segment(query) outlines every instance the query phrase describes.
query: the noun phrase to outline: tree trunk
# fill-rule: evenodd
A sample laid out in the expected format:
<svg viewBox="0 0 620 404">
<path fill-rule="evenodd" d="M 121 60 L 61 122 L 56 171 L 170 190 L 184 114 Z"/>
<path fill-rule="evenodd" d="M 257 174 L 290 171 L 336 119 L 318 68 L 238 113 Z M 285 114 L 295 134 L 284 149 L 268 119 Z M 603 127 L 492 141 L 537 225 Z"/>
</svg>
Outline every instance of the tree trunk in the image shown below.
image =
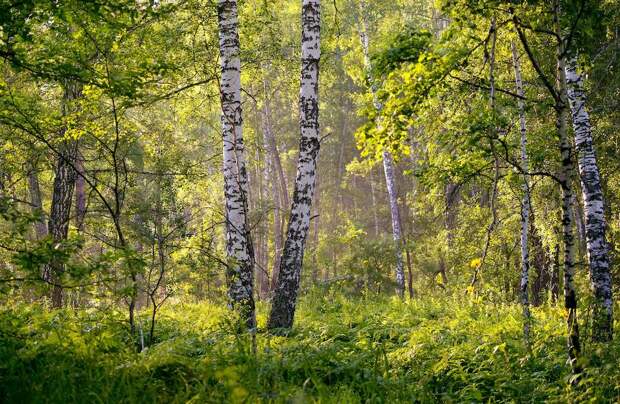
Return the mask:
<svg viewBox="0 0 620 404">
<path fill-rule="evenodd" d="M 34 165 L 29 168 L 28 177 L 28 184 L 31 204 L 33 213 L 40 215 L 34 224 L 36 237 L 37 240 L 41 240 L 47 236 L 47 227 L 45 223 L 42 200 L 38 176 L 37 167 Z"/>
<path fill-rule="evenodd" d="M 281 262 L 278 282 L 268 323 L 268 329 L 292 327 L 298 293 L 306 239 L 308 234 L 312 201 L 313 201 L 316 175 L 316 163 L 320 147 L 319 138 L 319 104 L 318 100 L 320 43 L 320 0 L 302 0 L 302 46 L 300 104 L 300 124 L 301 140 L 296 180 L 287 235 Z"/>
<path fill-rule="evenodd" d="M 373 173 L 374 169 L 372 166 L 369 170 L 369 175 L 368 179 L 370 188 L 372 207 L 371 205 L 373 216 L 373 224 L 374 236 L 376 237 L 380 234 L 379 226 L 379 222 L 377 212 L 378 206 L 376 198 L 374 182 L 374 177 Z"/>
<path fill-rule="evenodd" d="M 524 324 L 523 328 L 526 344 L 530 343 L 530 327 L 531 319 L 529 303 L 529 269 L 530 265 L 528 239 L 529 229 L 530 203 L 529 166 L 529 161 L 527 151 L 527 136 L 525 110 L 524 100 L 520 99 L 518 101 L 519 112 L 520 134 L 521 168 L 523 173 L 523 183 L 522 188 L 523 196 L 521 204 L 521 233 L 520 237 L 521 251 L 521 264 L 520 297 L 523 308 Z M 519 59 L 516 47 L 513 41 L 511 44 L 517 94 L 522 98 L 524 94 Z"/>
<path fill-rule="evenodd" d="M 549 262 L 548 255 L 542 243 L 542 240 L 535 226 L 535 217 L 530 206 L 530 221 L 529 228 L 530 250 L 530 267 L 534 269 L 536 276 L 531 289 L 532 301 L 532 305 L 537 307 L 541 305 L 548 289 L 549 281 Z"/>
<path fill-rule="evenodd" d="M 79 232 L 83 231 L 85 215 L 86 215 L 86 185 L 84 177 L 85 170 L 84 165 L 84 160 L 82 156 L 77 156 L 76 161 L 76 168 L 78 172 L 76 176 L 75 189 L 75 196 L 76 216 L 75 214 L 76 227 Z"/>
<path fill-rule="evenodd" d="M 583 88 L 582 77 L 577 71 L 576 58 L 569 59 L 565 67 L 568 98 L 572 114 L 572 120 L 575 137 L 575 147 L 577 151 L 579 174 L 585 207 L 586 246 L 589 263 L 591 287 L 594 293 L 595 301 L 593 320 L 593 340 L 598 341 L 611 341 L 613 331 L 613 311 L 612 288 L 608 250 L 606 239 L 606 226 L 604 204 L 600 175 L 593 143 L 589 115 L 585 107 L 586 97 Z"/>
<path fill-rule="evenodd" d="M 560 263 L 559 254 L 560 256 L 559 244 L 554 247 L 552 265 L 550 282 L 551 298 L 552 304 L 556 304 L 558 300 L 559 296 L 560 284 Z"/>
<path fill-rule="evenodd" d="M 580 368 L 577 361 L 580 352 L 580 340 L 577 315 L 577 295 L 574 283 L 575 263 L 575 247 L 574 226 L 575 222 L 573 212 L 573 191 L 571 187 L 571 177 L 574 170 L 572 154 L 572 150 L 567 133 L 568 103 L 566 91 L 566 84 L 563 56 L 564 51 L 562 41 L 559 41 L 557 52 L 557 90 L 558 96 L 555 107 L 557 116 L 556 124 L 560 142 L 561 166 L 559 176 L 562 193 L 562 228 L 564 248 L 564 297 L 567 314 L 568 337 L 567 344 L 569 361 L 574 373 L 580 373 Z M 557 19 L 559 15 L 559 4 L 556 0 L 555 11 L 556 27 L 559 31 L 559 23 Z"/>
<path fill-rule="evenodd" d="M 239 310 L 241 316 L 251 330 L 255 328 L 255 310 L 253 292 L 254 255 L 247 215 L 248 174 L 246 170 L 242 132 L 242 123 L 240 69 L 237 5 L 237 0 L 218 0 L 217 8 L 218 14 L 220 58 L 221 71 L 220 92 L 222 111 L 223 161 L 225 205 L 227 269 L 228 294 L 232 308 Z"/>
<path fill-rule="evenodd" d="M 274 243 L 274 258 L 271 273 L 271 282 L 267 286 L 268 290 L 264 293 L 269 293 L 274 291 L 277 285 L 277 281 L 281 258 L 283 240 L 283 227 L 282 212 L 284 207 L 288 201 L 288 191 L 285 178 L 282 167 L 279 153 L 277 147 L 271 124 L 271 112 L 267 80 L 264 80 L 264 94 L 265 98 L 261 115 L 264 147 L 268 152 L 267 163 L 269 169 L 271 188 L 271 196 L 273 205 L 274 219 L 273 225 Z"/>
<path fill-rule="evenodd" d="M 48 224 L 48 233 L 56 246 L 67 240 L 71 213 L 72 199 L 76 176 L 75 165 L 78 142 L 74 140 L 65 140 L 59 147 L 56 165 L 50 213 Z M 52 307 L 59 308 L 63 305 L 62 275 L 65 269 L 64 263 L 56 258 L 52 258 L 44 272 L 44 279 L 52 284 Z M 65 86 L 63 98 L 63 115 L 67 115 L 72 107 L 71 103 L 81 95 L 81 88 L 78 84 L 67 82 Z"/>
<path fill-rule="evenodd" d="M 313 222 L 313 244 L 314 248 L 313 255 L 312 278 L 313 284 L 317 284 L 318 280 L 318 253 L 319 241 L 320 207 L 320 190 L 318 172 L 315 180 L 316 184 L 315 191 L 315 198 Z"/>
<path fill-rule="evenodd" d="M 282 207 L 288 208 L 290 204 L 287 181 L 283 168 L 275 137 L 271 123 L 271 110 L 269 100 L 269 95 L 268 91 L 269 87 L 268 81 L 264 79 L 263 83 L 265 95 L 265 101 L 263 113 L 264 125 L 264 132 L 266 139 L 266 145 L 272 158 L 275 171 L 274 180 L 276 174 L 279 181 L 279 185 L 282 199 Z"/>
<path fill-rule="evenodd" d="M 393 238 L 396 250 L 396 269 L 395 271 L 396 287 L 397 294 L 402 298 L 404 297 L 405 286 L 403 262 L 402 251 L 402 236 L 401 231 L 399 209 L 397 199 L 397 194 L 394 175 L 394 166 L 392 156 L 388 151 L 383 151 L 383 162 L 390 207 L 391 216 L 392 222 Z"/>
</svg>

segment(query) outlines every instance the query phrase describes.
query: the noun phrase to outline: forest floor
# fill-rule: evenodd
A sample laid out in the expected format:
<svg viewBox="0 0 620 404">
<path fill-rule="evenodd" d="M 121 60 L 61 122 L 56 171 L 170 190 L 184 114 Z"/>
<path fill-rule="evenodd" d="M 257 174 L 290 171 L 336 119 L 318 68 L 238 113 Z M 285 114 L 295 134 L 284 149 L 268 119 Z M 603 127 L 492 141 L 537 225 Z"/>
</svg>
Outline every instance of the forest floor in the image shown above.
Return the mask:
<svg viewBox="0 0 620 404">
<path fill-rule="evenodd" d="M 0 309 L 0 402 L 104 403 L 123 402 L 334 402 L 565 402 L 569 401 L 616 402 L 620 401 L 620 337 L 608 345 L 584 344 L 583 375 L 577 387 L 570 387 L 570 372 L 566 364 L 564 315 L 561 308 L 547 306 L 533 310 L 534 319 L 531 352 L 524 347 L 520 309 L 517 305 L 496 304 L 458 294 L 441 297 L 426 297 L 407 302 L 380 296 L 345 297 L 340 294 L 316 291 L 305 296 L 299 304 L 294 330 L 287 336 L 274 336 L 264 332 L 268 306 L 259 304 L 259 328 L 254 345 L 249 334 L 236 332 L 235 324 L 225 307 L 207 303 L 167 305 L 159 314 L 154 343 L 140 354 L 135 351 L 140 337 L 132 338 L 128 333 L 124 313 L 96 310 L 64 310 L 51 312 L 38 305 L 21 305 Z"/>
</svg>

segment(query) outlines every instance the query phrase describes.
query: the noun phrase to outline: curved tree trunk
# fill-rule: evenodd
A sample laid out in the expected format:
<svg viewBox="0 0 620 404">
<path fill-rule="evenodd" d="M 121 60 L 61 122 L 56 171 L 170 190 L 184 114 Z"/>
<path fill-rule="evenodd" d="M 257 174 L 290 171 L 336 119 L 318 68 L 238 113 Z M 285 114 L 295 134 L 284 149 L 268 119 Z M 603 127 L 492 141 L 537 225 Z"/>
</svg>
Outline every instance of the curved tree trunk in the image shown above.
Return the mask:
<svg viewBox="0 0 620 404">
<path fill-rule="evenodd" d="M 608 250 L 606 239 L 606 225 L 604 207 L 604 201 L 599 170 L 593 143 L 590 119 L 585 107 L 586 97 L 583 89 L 582 76 L 577 72 L 576 57 L 568 60 L 565 67 L 568 97 L 572 114 L 572 120 L 575 137 L 575 147 L 577 151 L 579 174 L 585 207 L 586 246 L 589 263 L 591 286 L 596 300 L 594 308 L 593 321 L 593 339 L 597 341 L 608 341 L 612 340 L 613 324 L 613 311 L 612 288 Z"/>
<path fill-rule="evenodd" d="M 253 294 L 254 253 L 248 224 L 247 211 L 248 175 L 246 170 L 242 132 L 241 90 L 237 4 L 237 0 L 218 0 L 217 6 L 218 18 L 221 74 L 220 93 L 222 112 L 223 161 L 226 233 L 226 251 L 228 260 L 227 271 L 228 293 L 231 306 L 238 311 L 250 329 L 255 329 L 255 308 Z"/>
<path fill-rule="evenodd" d="M 318 99 L 320 44 L 320 0 L 302 0 L 302 46 L 300 104 L 300 128 L 301 134 L 299 158 L 291 211 L 286 240 L 280 266 L 277 286 L 268 323 L 268 329 L 292 328 L 302 268 L 305 244 L 308 234 L 312 201 L 314 196 L 316 175 L 316 163 L 320 147 L 319 136 L 319 104 Z"/>
</svg>

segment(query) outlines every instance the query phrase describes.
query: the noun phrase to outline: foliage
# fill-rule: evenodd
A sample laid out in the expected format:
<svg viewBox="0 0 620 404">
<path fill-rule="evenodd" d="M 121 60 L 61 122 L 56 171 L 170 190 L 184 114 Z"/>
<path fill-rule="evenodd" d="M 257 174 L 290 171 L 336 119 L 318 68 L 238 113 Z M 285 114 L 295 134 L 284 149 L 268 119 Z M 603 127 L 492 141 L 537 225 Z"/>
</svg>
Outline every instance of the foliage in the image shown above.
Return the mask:
<svg viewBox="0 0 620 404">
<path fill-rule="evenodd" d="M 585 374 L 578 387 L 567 387 L 568 370 L 565 359 L 562 317 L 558 308 L 546 306 L 533 311 L 536 325 L 532 352 L 525 350 L 521 335 L 520 309 L 514 305 L 464 299 L 462 295 L 447 296 L 431 295 L 405 303 L 373 294 L 351 300 L 333 289 L 325 291 L 316 289 L 300 303 L 297 325 L 289 336 L 270 336 L 259 329 L 254 355 L 250 335 L 235 333 L 233 319 L 223 307 L 206 303 L 169 305 L 161 314 L 161 329 L 157 343 L 138 354 L 126 343 L 131 337 L 122 323 L 121 312 L 105 313 L 89 309 L 48 312 L 41 306 L 23 305 L 3 308 L 0 315 L 0 376 L 3 382 L 0 388 L 0 398 L 6 402 L 248 402 L 320 401 L 325 402 L 479 402 L 484 401 L 555 402 L 578 401 L 593 397 L 603 401 L 616 401 L 620 396 L 618 365 L 620 342 L 617 337 L 604 351 L 598 345 L 589 345 L 583 360 Z M 265 326 L 265 306 L 259 314 L 259 327 Z"/>
</svg>

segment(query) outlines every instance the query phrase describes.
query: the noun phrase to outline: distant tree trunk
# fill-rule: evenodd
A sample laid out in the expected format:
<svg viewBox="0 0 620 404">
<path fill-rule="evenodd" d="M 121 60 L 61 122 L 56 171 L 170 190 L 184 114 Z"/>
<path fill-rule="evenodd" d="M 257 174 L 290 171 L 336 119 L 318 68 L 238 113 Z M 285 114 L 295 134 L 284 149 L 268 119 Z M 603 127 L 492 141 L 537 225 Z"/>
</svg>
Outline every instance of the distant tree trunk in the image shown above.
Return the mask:
<svg viewBox="0 0 620 404">
<path fill-rule="evenodd" d="M 320 212 L 320 194 L 319 177 L 317 172 L 315 183 L 316 181 L 315 194 L 315 198 L 313 222 L 313 244 L 314 248 L 313 255 L 312 280 L 313 284 L 316 284 L 318 281 L 318 258 L 319 236 Z"/>
<path fill-rule="evenodd" d="M 77 154 L 78 141 L 65 139 L 59 147 L 56 165 L 50 213 L 48 224 L 48 232 L 51 236 L 54 244 L 58 245 L 67 240 L 71 213 L 72 199 L 76 176 L 75 165 Z M 44 272 L 44 279 L 52 284 L 52 307 L 59 308 L 63 306 L 63 298 L 62 275 L 65 269 L 64 263 L 56 258 L 52 258 Z M 81 95 L 81 87 L 75 83 L 69 82 L 65 84 L 63 99 L 63 115 L 67 115 L 72 107 L 71 103 Z"/>
<path fill-rule="evenodd" d="M 85 172 L 84 161 L 82 156 L 78 155 L 76 159 L 76 168 L 78 172 L 76 176 L 75 187 L 75 196 L 76 216 L 75 214 L 76 226 L 79 233 L 83 231 L 85 215 L 86 215 L 86 185 L 84 177 Z"/>
<path fill-rule="evenodd" d="M 287 208 L 290 206 L 287 181 L 286 176 L 283 169 L 281 160 L 271 122 L 271 112 L 269 94 L 268 92 L 269 88 L 269 83 L 265 79 L 263 83 L 265 95 L 265 102 L 263 111 L 264 127 L 264 133 L 266 137 L 266 145 L 273 161 L 273 166 L 279 182 L 282 201 L 282 207 Z"/>
<path fill-rule="evenodd" d="M 613 333 L 613 312 L 612 285 L 606 236 L 606 226 L 603 195 L 599 170 L 593 144 L 591 124 L 585 105 L 586 101 L 586 96 L 583 88 L 582 77 L 577 71 L 576 58 L 572 57 L 567 62 L 565 68 L 567 84 L 567 92 L 572 114 L 572 120 L 575 137 L 575 146 L 578 157 L 579 174 L 585 207 L 585 220 L 587 253 L 589 262 L 591 286 L 595 297 L 595 302 L 593 318 L 593 340 L 598 341 L 611 341 Z"/>
<path fill-rule="evenodd" d="M 37 240 L 41 240 L 47 236 L 47 227 L 45 223 L 41 193 L 37 169 L 36 165 L 30 165 L 28 173 L 28 184 L 31 204 L 33 213 L 39 214 L 38 220 L 34 223 L 36 238 Z"/>
<path fill-rule="evenodd" d="M 585 255 L 586 251 L 586 229 L 584 221 L 584 211 L 581 202 L 578 197 L 578 196 L 573 193 L 573 207 L 578 239 L 578 251 L 580 256 Z"/>
<path fill-rule="evenodd" d="M 226 236 L 228 294 L 232 308 L 238 310 L 249 328 L 255 329 L 255 310 L 253 292 L 254 255 L 247 215 L 248 211 L 248 175 L 246 170 L 242 129 L 241 90 L 237 4 L 237 0 L 218 0 L 217 6 L 218 18 L 221 73 L 220 90 L 222 113 L 224 189 L 225 200 Z"/>
<path fill-rule="evenodd" d="M 560 261 L 559 257 L 560 253 L 559 244 L 556 245 L 553 252 L 553 256 L 551 273 L 550 284 L 551 296 L 551 300 L 554 305 L 557 303 L 559 297 L 560 283 Z"/>
<path fill-rule="evenodd" d="M 300 120 L 301 138 L 297 172 L 287 236 L 281 261 L 278 282 L 268 323 L 268 329 L 292 328 L 302 268 L 305 244 L 309 227 L 311 208 L 315 190 L 316 164 L 320 146 L 319 137 L 319 104 L 318 100 L 320 43 L 320 0 L 302 0 L 302 46 L 300 104 Z"/>
<path fill-rule="evenodd" d="M 273 227 L 274 239 L 274 260 L 272 269 L 270 291 L 274 291 L 277 285 L 278 274 L 280 266 L 283 242 L 282 238 L 282 208 L 280 202 L 280 195 L 279 195 L 277 182 L 274 174 L 272 185 L 272 195 L 274 206 L 274 223 Z"/>
<path fill-rule="evenodd" d="M 376 237 L 380 234 L 379 226 L 379 222 L 377 212 L 378 206 L 376 198 L 376 195 L 374 183 L 374 177 L 373 173 L 374 169 L 371 167 L 369 171 L 369 175 L 368 179 L 370 188 L 372 205 L 371 207 L 373 215 L 373 224 L 374 236 Z"/>
<path fill-rule="evenodd" d="M 265 97 L 261 115 L 264 146 L 268 153 L 267 161 L 270 169 L 271 185 L 271 195 L 274 212 L 273 232 L 274 236 L 274 258 L 271 273 L 271 281 L 268 287 L 268 292 L 273 292 L 277 285 L 278 274 L 280 266 L 283 243 L 283 208 L 287 207 L 288 199 L 288 191 L 284 174 L 271 123 L 271 112 L 267 80 L 263 81 Z"/>
<path fill-rule="evenodd" d="M 529 228 L 530 250 L 531 252 L 530 257 L 530 267 L 534 269 L 536 276 L 531 288 L 532 302 L 532 306 L 540 306 L 543 302 L 549 283 L 549 262 L 548 255 L 542 243 L 542 240 L 535 225 L 535 217 L 531 208 L 530 209 L 530 223 Z"/>
<path fill-rule="evenodd" d="M 529 269 L 530 265 L 528 239 L 529 231 L 530 203 L 529 166 L 529 162 L 527 150 L 527 133 L 524 100 L 521 98 L 518 101 L 520 129 L 520 138 L 521 168 L 523 172 L 523 183 L 522 188 L 523 196 L 521 204 L 521 234 L 520 238 L 521 250 L 521 265 L 520 296 L 523 309 L 524 323 L 523 330 L 526 343 L 530 344 L 530 333 L 531 317 L 529 303 Z M 521 97 L 525 96 L 524 95 L 519 58 L 515 44 L 512 42 L 511 44 L 517 94 Z"/>
<path fill-rule="evenodd" d="M 262 171 L 263 177 L 261 188 L 261 198 L 263 209 L 265 212 L 265 219 L 261 221 L 261 242 L 260 246 L 262 253 L 262 258 L 261 265 L 258 272 L 258 296 L 262 299 L 268 296 L 269 292 L 269 279 L 268 274 L 270 261 L 269 246 L 269 234 L 266 207 L 265 202 L 270 199 L 270 184 L 274 168 L 268 152 L 265 156 L 265 160 Z"/>
<path fill-rule="evenodd" d="M 394 165 L 392 155 L 388 150 L 384 150 L 382 154 L 383 163 L 390 208 L 393 238 L 396 252 L 396 266 L 395 271 L 396 291 L 400 298 L 404 298 L 405 286 L 405 281 L 403 260 L 402 253 L 402 235 L 400 223 L 401 223 L 398 204 L 398 196 L 395 182 Z M 361 25 L 359 34 L 360 36 L 366 69 L 370 70 L 371 66 L 369 51 L 369 41 L 366 2 L 363 0 L 360 3 Z M 376 88 L 373 83 L 371 87 L 374 105 L 377 110 L 382 109 L 376 94 Z"/>
</svg>

